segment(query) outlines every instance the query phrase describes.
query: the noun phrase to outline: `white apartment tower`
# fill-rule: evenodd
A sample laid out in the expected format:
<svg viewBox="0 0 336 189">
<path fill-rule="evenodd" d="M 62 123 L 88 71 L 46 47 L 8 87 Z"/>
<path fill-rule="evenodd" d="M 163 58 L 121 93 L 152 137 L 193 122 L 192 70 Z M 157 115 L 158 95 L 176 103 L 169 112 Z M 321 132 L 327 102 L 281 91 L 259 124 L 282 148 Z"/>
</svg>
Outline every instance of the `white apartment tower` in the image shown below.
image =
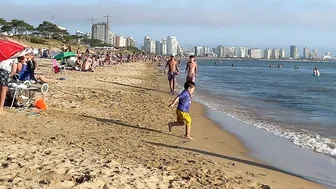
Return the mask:
<svg viewBox="0 0 336 189">
<path fill-rule="evenodd" d="M 155 44 L 156 48 L 156 54 L 158 55 L 162 55 L 162 45 L 161 41 L 156 41 L 156 46 Z"/>
<path fill-rule="evenodd" d="M 167 54 L 168 54 L 171 55 L 169 54 L 177 55 L 177 51 L 178 43 L 177 38 L 174 36 L 168 36 L 167 39 Z"/>
<path fill-rule="evenodd" d="M 163 38 L 161 43 L 161 47 L 162 55 L 167 55 L 167 40 L 164 38 Z"/>
<path fill-rule="evenodd" d="M 151 37 L 149 36 L 145 36 L 144 41 L 144 51 L 147 53 L 151 52 L 150 51 L 150 45 Z"/>
</svg>

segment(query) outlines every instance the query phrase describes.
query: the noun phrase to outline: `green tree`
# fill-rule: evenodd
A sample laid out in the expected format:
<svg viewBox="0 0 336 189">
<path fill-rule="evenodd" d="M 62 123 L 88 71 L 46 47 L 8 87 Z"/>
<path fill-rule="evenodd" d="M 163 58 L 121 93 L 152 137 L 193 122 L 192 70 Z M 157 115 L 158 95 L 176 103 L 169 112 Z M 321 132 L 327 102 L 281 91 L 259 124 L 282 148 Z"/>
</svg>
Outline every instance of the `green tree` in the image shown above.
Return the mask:
<svg viewBox="0 0 336 189">
<path fill-rule="evenodd" d="M 8 23 L 11 27 L 12 28 L 12 32 L 14 35 L 21 34 L 21 35 L 23 34 L 27 34 L 28 32 L 32 32 L 34 28 L 33 26 L 29 24 L 22 20 L 14 19 L 12 21 Z"/>
<path fill-rule="evenodd" d="M 4 26 L 3 24 L 1 28 L 1 33 L 6 32 L 4 33 L 8 33 L 12 31 L 12 29 L 11 24 L 10 26 L 7 22 Z"/>
<path fill-rule="evenodd" d="M 56 25 L 47 21 L 45 21 L 39 25 L 36 29 L 35 35 L 36 34 L 42 36 L 46 38 L 51 38 L 54 32 L 55 31 L 59 29 Z"/>
<path fill-rule="evenodd" d="M 0 26 L 2 26 L 6 24 L 7 22 L 5 19 L 1 18 L 0 19 Z"/>
</svg>

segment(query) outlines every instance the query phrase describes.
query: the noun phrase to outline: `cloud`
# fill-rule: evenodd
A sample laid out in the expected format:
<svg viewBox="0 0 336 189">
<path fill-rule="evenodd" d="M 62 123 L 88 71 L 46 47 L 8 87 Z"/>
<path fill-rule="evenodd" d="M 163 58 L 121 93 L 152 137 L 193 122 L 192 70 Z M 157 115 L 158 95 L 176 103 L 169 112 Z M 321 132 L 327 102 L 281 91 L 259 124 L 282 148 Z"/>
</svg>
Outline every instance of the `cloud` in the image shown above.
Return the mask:
<svg viewBox="0 0 336 189">
<path fill-rule="evenodd" d="M 86 19 L 91 17 L 101 19 L 96 21 L 104 21 L 104 15 L 121 15 L 123 16 L 110 18 L 110 22 L 114 25 L 118 25 L 123 26 L 127 25 L 155 26 L 186 26 L 221 28 L 230 27 L 244 27 L 301 28 L 311 28 L 328 29 L 334 27 L 336 21 L 333 17 L 333 14 L 336 10 L 335 6 L 331 1 L 323 0 L 308 0 L 304 1 L 294 0 L 271 0 L 267 1 L 253 0 L 210 0 L 206 1 L 200 0 L 172 0 L 168 1 L 164 0 L 124 0 L 68 1 L 61 0 L 55 1 L 35 1 L 26 1 L 28 3 L 2 2 L 0 16 L 9 19 L 17 18 L 25 20 L 29 22 L 41 22 L 44 20 L 50 20 L 53 14 L 56 22 L 65 25 L 90 24 Z"/>
</svg>

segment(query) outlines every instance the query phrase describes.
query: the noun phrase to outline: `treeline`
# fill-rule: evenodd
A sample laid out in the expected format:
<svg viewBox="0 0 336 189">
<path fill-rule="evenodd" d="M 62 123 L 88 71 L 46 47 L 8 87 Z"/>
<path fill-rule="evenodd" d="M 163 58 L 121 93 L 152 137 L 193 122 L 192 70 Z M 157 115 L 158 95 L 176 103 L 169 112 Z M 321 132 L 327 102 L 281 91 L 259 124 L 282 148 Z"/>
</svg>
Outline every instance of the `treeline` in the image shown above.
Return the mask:
<svg viewBox="0 0 336 189">
<path fill-rule="evenodd" d="M 54 39 L 62 41 L 63 43 L 74 44 L 80 43 L 89 45 L 94 46 L 109 46 L 108 44 L 104 44 L 101 40 L 95 39 L 88 39 L 83 36 L 70 35 L 68 31 L 60 28 L 55 24 L 47 21 L 44 21 L 36 27 L 33 26 L 23 20 L 15 19 L 8 21 L 0 17 L 0 35 L 4 34 L 18 36 L 24 36 L 31 40 L 31 42 L 35 43 L 39 43 L 43 44 L 44 42 L 43 38 L 45 39 Z M 39 38 L 42 38 L 40 41 Z"/>
</svg>

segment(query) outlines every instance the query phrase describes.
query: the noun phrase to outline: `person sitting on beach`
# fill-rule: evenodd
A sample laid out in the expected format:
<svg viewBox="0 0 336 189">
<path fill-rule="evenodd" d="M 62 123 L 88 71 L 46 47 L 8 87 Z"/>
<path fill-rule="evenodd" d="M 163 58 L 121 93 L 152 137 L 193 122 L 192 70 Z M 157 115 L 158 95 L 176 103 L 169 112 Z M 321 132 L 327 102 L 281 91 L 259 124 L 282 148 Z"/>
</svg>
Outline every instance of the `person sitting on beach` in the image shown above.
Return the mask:
<svg viewBox="0 0 336 189">
<path fill-rule="evenodd" d="M 190 81 L 195 82 L 195 78 L 197 77 L 198 71 L 198 67 L 196 61 L 196 59 L 194 55 L 190 55 L 189 57 L 190 61 L 187 64 L 185 72 L 187 74 L 186 81 Z"/>
<path fill-rule="evenodd" d="M 19 75 L 19 77 L 18 79 L 22 81 L 31 80 L 44 83 L 55 83 L 56 81 L 49 79 L 44 76 L 40 74 L 36 74 L 35 71 L 37 65 L 32 56 L 24 56 L 22 57 L 18 57 L 18 69 L 17 71 Z"/>
<path fill-rule="evenodd" d="M 83 62 L 82 66 L 82 70 L 80 71 L 86 71 L 84 72 L 89 71 L 93 71 L 92 62 L 92 60 L 90 56 L 87 56 Z"/>
<path fill-rule="evenodd" d="M 184 90 L 181 94 L 177 96 L 169 106 L 169 107 L 173 107 L 178 103 L 177 109 L 176 110 L 176 114 L 177 118 L 176 122 L 172 122 L 168 123 L 168 128 L 170 133 L 171 132 L 173 127 L 177 126 L 181 126 L 185 125 L 185 129 L 186 133 L 185 132 L 185 137 L 190 140 L 194 140 L 191 136 L 191 118 L 189 112 L 189 111 L 191 104 L 192 95 L 196 87 L 195 83 L 191 81 L 187 81 L 184 85 Z"/>
<path fill-rule="evenodd" d="M 166 72 L 166 70 L 168 66 L 168 71 L 167 75 L 168 77 L 169 85 L 171 92 L 171 94 L 175 94 L 175 78 L 179 73 L 179 69 L 176 61 L 173 54 L 172 56 L 171 54 L 170 59 L 171 60 L 168 60 L 164 69 L 164 75 Z"/>
</svg>

